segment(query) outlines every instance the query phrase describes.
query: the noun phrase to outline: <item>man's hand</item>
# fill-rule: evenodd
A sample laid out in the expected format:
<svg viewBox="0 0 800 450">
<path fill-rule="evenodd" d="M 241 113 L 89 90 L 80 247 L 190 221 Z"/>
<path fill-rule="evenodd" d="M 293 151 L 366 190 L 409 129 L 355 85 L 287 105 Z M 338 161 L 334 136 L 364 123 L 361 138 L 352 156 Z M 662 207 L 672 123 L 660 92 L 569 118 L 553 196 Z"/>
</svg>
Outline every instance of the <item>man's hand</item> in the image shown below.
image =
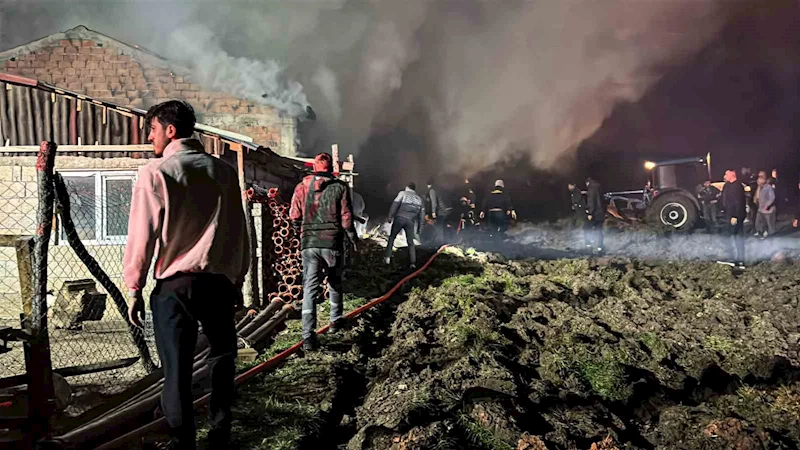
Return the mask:
<svg viewBox="0 0 800 450">
<path fill-rule="evenodd" d="M 517 214 L 515 210 L 512 210 L 511 212 L 511 216 L 513 220 L 517 220 Z"/>
<path fill-rule="evenodd" d="M 480 212 L 479 216 L 482 221 L 485 217 L 485 214 L 482 210 L 482 212 Z"/>
<path fill-rule="evenodd" d="M 798 219 L 794 219 L 793 223 L 793 227 L 796 228 L 798 227 Z"/>
<path fill-rule="evenodd" d="M 139 290 L 129 299 L 128 318 L 131 324 L 143 330 L 144 326 L 143 323 L 145 319 L 145 305 L 141 290 Z"/>
<path fill-rule="evenodd" d="M 434 221 L 437 217 L 436 213 L 432 213 L 431 216 L 433 220 L 434 218 Z"/>
<path fill-rule="evenodd" d="M 736 217 L 732 217 L 730 220 L 730 224 L 732 225 L 736 225 L 738 223 L 738 219 Z"/>
<path fill-rule="evenodd" d="M 587 218 L 590 222 L 591 221 L 593 217 L 592 215 L 588 215 Z"/>
</svg>

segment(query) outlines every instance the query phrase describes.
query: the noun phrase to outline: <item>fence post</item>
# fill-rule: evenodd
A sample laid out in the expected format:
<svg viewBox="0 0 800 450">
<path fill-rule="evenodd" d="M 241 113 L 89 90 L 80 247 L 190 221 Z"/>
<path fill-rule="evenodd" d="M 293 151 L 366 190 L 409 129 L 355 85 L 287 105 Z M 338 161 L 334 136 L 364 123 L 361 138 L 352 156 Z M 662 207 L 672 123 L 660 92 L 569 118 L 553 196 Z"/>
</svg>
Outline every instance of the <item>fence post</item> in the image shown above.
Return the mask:
<svg viewBox="0 0 800 450">
<path fill-rule="evenodd" d="M 257 256 L 255 253 L 256 245 L 252 214 L 252 205 L 245 193 L 247 189 L 245 174 L 245 149 L 240 147 L 237 151 L 237 169 L 242 201 L 242 205 L 244 210 L 250 252 L 249 269 L 246 273 L 243 288 L 244 306 L 248 307 L 253 306 L 259 306 L 258 292 L 257 265 Z"/>
<path fill-rule="evenodd" d="M 54 194 L 52 181 L 57 144 L 50 142 L 42 142 L 36 162 L 38 190 L 37 226 L 34 249 L 33 288 L 33 298 L 29 323 L 31 337 L 28 345 L 30 357 L 26 368 L 29 378 L 30 420 L 34 439 L 45 438 L 49 433 L 49 420 L 54 408 L 54 399 L 51 356 L 47 319 L 48 312 L 47 297 L 48 253 L 54 207 Z"/>
</svg>

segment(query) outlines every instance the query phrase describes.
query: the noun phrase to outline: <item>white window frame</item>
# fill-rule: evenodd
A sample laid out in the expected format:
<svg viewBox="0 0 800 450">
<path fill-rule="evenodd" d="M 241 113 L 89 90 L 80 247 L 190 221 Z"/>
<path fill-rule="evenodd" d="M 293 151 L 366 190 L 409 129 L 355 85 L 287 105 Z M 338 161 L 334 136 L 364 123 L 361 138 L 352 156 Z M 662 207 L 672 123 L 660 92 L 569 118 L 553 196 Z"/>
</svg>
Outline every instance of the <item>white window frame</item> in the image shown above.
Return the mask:
<svg viewBox="0 0 800 450">
<path fill-rule="evenodd" d="M 130 180 L 132 191 L 136 182 L 137 176 L 137 171 L 125 170 L 82 170 L 80 171 L 58 171 L 65 178 L 85 178 L 94 177 L 95 189 L 95 239 L 82 241 L 84 245 L 90 246 L 107 245 L 126 245 L 127 241 L 127 235 L 123 236 L 109 236 L 106 234 L 107 226 L 107 212 L 105 207 L 106 203 L 104 200 L 106 196 L 106 181 L 121 180 Z M 63 224 L 59 220 L 58 233 L 59 238 L 58 245 L 69 245 L 66 239 L 61 239 L 63 231 Z"/>
</svg>

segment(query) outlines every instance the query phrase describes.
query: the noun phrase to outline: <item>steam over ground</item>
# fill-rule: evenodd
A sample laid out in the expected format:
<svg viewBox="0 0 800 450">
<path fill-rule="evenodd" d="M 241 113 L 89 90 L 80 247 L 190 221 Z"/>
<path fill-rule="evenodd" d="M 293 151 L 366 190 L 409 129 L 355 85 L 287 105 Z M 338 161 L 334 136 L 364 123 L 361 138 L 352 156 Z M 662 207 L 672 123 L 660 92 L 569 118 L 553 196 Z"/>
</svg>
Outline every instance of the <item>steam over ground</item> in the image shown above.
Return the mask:
<svg viewBox="0 0 800 450">
<path fill-rule="evenodd" d="M 679 63 L 715 36 L 731 13 L 732 2 L 693 0 L 645 1 L 534 0 L 472 1 L 313 0 L 260 2 L 150 1 L 74 1 L 0 0 L 0 47 L 9 48 L 80 24 L 149 49 L 192 67 L 204 85 L 277 106 L 291 115 L 302 116 L 310 103 L 317 113 L 317 122 L 304 127 L 302 148 L 311 152 L 337 142 L 346 152 L 400 152 L 389 172 L 425 176 L 443 167 L 473 173 L 516 152 L 528 153 L 533 164 L 546 170 L 599 127 L 618 100 L 636 100 L 668 67 Z M 411 138 L 397 142 L 366 145 L 370 137 L 389 134 Z"/>
</svg>

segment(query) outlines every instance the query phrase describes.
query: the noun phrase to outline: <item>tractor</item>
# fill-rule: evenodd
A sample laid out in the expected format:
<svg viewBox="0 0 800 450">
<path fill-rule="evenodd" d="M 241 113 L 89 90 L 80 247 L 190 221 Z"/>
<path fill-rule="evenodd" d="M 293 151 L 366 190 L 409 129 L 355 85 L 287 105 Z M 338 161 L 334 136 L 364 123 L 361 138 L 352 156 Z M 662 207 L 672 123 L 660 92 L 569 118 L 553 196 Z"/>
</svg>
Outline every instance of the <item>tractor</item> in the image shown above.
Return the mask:
<svg viewBox="0 0 800 450">
<path fill-rule="evenodd" d="M 698 190 L 706 180 L 710 180 L 710 154 L 705 157 L 696 157 L 656 162 L 645 162 L 645 169 L 650 172 L 650 179 L 647 188 L 642 190 L 606 193 L 605 197 L 609 204 L 609 212 L 619 218 L 632 218 L 645 221 L 649 224 L 673 229 L 677 231 L 687 231 L 693 229 L 700 219 L 707 219 L 702 217 L 702 210 L 697 196 Z M 720 192 L 725 182 L 715 182 L 711 184 Z"/>
</svg>

